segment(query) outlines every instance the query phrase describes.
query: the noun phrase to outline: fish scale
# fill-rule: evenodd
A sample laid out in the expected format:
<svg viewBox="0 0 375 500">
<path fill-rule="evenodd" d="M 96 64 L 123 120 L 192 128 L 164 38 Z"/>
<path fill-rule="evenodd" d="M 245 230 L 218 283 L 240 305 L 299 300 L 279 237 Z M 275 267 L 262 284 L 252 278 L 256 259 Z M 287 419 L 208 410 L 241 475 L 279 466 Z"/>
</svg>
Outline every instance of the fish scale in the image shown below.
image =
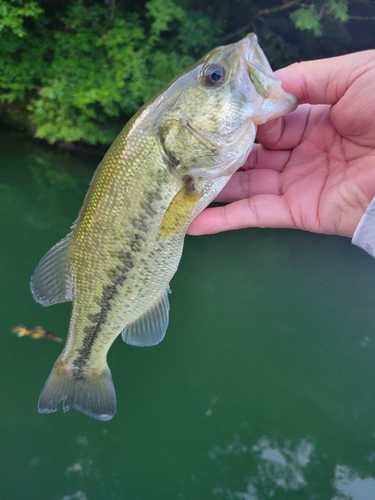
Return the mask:
<svg viewBox="0 0 375 500">
<path fill-rule="evenodd" d="M 120 333 L 126 343 L 139 346 L 157 345 L 163 338 L 168 325 L 169 305 L 168 301 L 169 283 L 177 269 L 182 252 L 185 233 L 190 223 L 216 196 L 246 159 L 253 146 L 257 125 L 294 109 L 298 100 L 282 90 L 259 46 L 255 35 L 251 34 L 236 43 L 214 49 L 144 105 L 125 127 L 113 144 L 96 170 L 81 210 L 71 232 L 43 257 L 32 276 L 31 287 L 35 299 L 44 306 L 71 300 L 73 305 L 67 343 L 56 362 L 40 396 L 38 410 L 43 413 L 55 412 L 62 401 L 64 411 L 74 408 L 100 420 L 110 420 L 116 411 L 116 399 L 111 374 L 107 364 L 107 351 Z"/>
</svg>

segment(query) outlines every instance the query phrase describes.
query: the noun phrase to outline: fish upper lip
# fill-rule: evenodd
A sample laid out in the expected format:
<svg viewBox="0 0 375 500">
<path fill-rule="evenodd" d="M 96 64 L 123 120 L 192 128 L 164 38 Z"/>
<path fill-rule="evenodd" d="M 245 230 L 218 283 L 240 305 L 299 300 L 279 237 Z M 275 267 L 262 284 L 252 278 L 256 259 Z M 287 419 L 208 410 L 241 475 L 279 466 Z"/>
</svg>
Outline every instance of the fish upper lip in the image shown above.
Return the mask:
<svg viewBox="0 0 375 500">
<path fill-rule="evenodd" d="M 292 94 L 287 92 L 282 89 L 281 82 L 273 73 L 268 73 L 267 68 L 264 68 L 252 61 L 246 60 L 246 64 L 248 71 L 248 75 L 258 94 L 262 96 L 265 100 L 268 99 L 285 103 L 289 103 L 291 107 L 290 112 L 299 104 L 298 98 Z"/>
</svg>

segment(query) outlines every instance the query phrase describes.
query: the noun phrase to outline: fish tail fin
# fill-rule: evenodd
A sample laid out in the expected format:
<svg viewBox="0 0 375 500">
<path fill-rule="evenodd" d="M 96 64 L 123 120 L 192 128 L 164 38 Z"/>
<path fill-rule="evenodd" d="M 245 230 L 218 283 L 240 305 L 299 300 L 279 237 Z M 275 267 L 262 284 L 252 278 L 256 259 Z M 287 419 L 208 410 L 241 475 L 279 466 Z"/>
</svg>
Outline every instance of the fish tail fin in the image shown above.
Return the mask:
<svg viewBox="0 0 375 500">
<path fill-rule="evenodd" d="M 62 400 L 64 413 L 72 408 L 84 413 L 89 416 L 102 421 L 110 420 L 116 412 L 116 396 L 110 370 L 107 364 L 101 373 L 94 376 L 84 376 L 76 377 L 69 371 L 59 369 L 55 364 L 46 382 L 39 399 L 38 408 L 39 413 L 51 413 L 57 410 Z"/>
</svg>

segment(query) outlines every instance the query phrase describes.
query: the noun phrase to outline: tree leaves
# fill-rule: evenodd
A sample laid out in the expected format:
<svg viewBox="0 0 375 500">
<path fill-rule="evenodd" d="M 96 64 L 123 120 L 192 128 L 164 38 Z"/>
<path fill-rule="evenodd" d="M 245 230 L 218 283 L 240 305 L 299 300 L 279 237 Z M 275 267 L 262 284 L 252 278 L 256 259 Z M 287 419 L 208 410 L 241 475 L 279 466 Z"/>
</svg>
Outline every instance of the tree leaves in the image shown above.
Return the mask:
<svg viewBox="0 0 375 500">
<path fill-rule="evenodd" d="M 292 12 L 290 16 L 296 27 L 301 30 L 312 30 L 315 36 L 321 36 L 323 33 L 323 25 L 322 20 L 325 13 L 332 14 L 335 18 L 341 22 L 346 22 L 348 19 L 348 0 L 329 0 L 320 4 L 313 3 L 312 2 L 308 8 L 304 7 L 299 8 L 293 12 Z"/>
<path fill-rule="evenodd" d="M 143 18 L 135 11 L 121 10 L 114 6 L 112 18 L 107 7 L 97 0 L 86 4 L 68 3 L 66 9 L 53 17 L 45 18 L 45 23 L 30 25 L 22 40 L 19 36 L 21 24 L 6 36 L 6 49 L 0 56 L 1 62 L 8 68 L 0 78 L 0 100 L 7 101 L 24 100 L 37 137 L 43 138 L 52 143 L 59 141 L 83 141 L 93 144 L 111 142 L 122 126 L 114 120 L 121 115 L 129 117 L 149 98 L 177 74 L 193 63 L 195 59 L 189 55 L 192 44 L 186 33 L 186 25 L 190 26 L 189 36 L 195 38 L 194 48 L 201 53 L 212 48 L 213 38 L 212 33 L 217 34 L 219 29 L 213 29 L 205 38 L 200 27 L 209 24 L 209 20 L 197 12 L 187 11 L 172 0 L 151 0 L 145 4 L 146 11 Z M 8 0 L 5 16 L 13 11 L 12 0 Z M 20 23 L 27 10 L 16 11 Z M 33 12 L 44 13 L 40 7 Z M 197 30 L 193 27 L 198 17 Z M 194 30 L 199 34 L 199 40 L 194 35 Z M 7 23 L 11 24 L 10 14 Z"/>
<path fill-rule="evenodd" d="M 294 23 L 297 28 L 303 30 L 310 30 L 314 32 L 315 36 L 319 36 L 322 35 L 322 29 L 320 21 L 318 12 L 314 6 L 310 6 L 309 8 L 301 8 L 293 12 L 290 16 Z"/>
<path fill-rule="evenodd" d="M 272 64 L 277 67 L 299 59 L 331 55 L 345 51 L 350 38 L 344 24 L 348 19 L 349 0 L 267 0 L 238 0 L 234 3 L 219 0 L 213 4 L 211 0 L 93 0 L 60 2 L 56 0 L 0 0 L 0 39 L 3 47 L 0 53 L 0 101 L 6 104 L 2 110 L 24 109 L 35 135 L 52 143 L 60 141 L 66 142 L 83 141 L 93 144 L 111 142 L 124 124 L 144 102 L 175 76 L 216 45 L 235 41 L 250 31 L 257 31 L 261 44 Z"/>
<path fill-rule="evenodd" d="M 37 2 L 29 1 L 24 2 L 20 0 L 14 0 L 11 2 L 5 2 L 7 1 L 0 2 L 0 35 L 3 30 L 8 29 L 14 34 L 19 37 L 23 37 L 26 33 L 24 26 L 24 18 L 30 17 L 35 18 L 44 11 L 38 6 Z"/>
</svg>

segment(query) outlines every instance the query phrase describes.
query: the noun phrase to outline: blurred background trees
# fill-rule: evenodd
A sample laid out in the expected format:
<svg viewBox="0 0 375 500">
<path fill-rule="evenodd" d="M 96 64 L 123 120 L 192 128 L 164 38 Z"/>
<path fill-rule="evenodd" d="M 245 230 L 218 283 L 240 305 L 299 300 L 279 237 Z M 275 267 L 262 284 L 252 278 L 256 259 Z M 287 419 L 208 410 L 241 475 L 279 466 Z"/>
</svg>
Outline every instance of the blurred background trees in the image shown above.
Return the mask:
<svg viewBox="0 0 375 500">
<path fill-rule="evenodd" d="M 33 1 L 13 0 L 0 0 L 0 57 L 1 61 L 0 84 L 0 119 L 13 123 L 52 143 L 59 142 L 67 143 L 80 141 L 91 144 L 107 144 L 111 142 L 130 116 L 149 98 L 174 76 L 182 71 L 215 46 L 236 41 L 252 30 L 258 34 L 262 48 L 275 69 L 299 60 L 319 58 L 375 47 L 375 0 L 327 0 L 210 0 L 38 0 Z"/>
</svg>

